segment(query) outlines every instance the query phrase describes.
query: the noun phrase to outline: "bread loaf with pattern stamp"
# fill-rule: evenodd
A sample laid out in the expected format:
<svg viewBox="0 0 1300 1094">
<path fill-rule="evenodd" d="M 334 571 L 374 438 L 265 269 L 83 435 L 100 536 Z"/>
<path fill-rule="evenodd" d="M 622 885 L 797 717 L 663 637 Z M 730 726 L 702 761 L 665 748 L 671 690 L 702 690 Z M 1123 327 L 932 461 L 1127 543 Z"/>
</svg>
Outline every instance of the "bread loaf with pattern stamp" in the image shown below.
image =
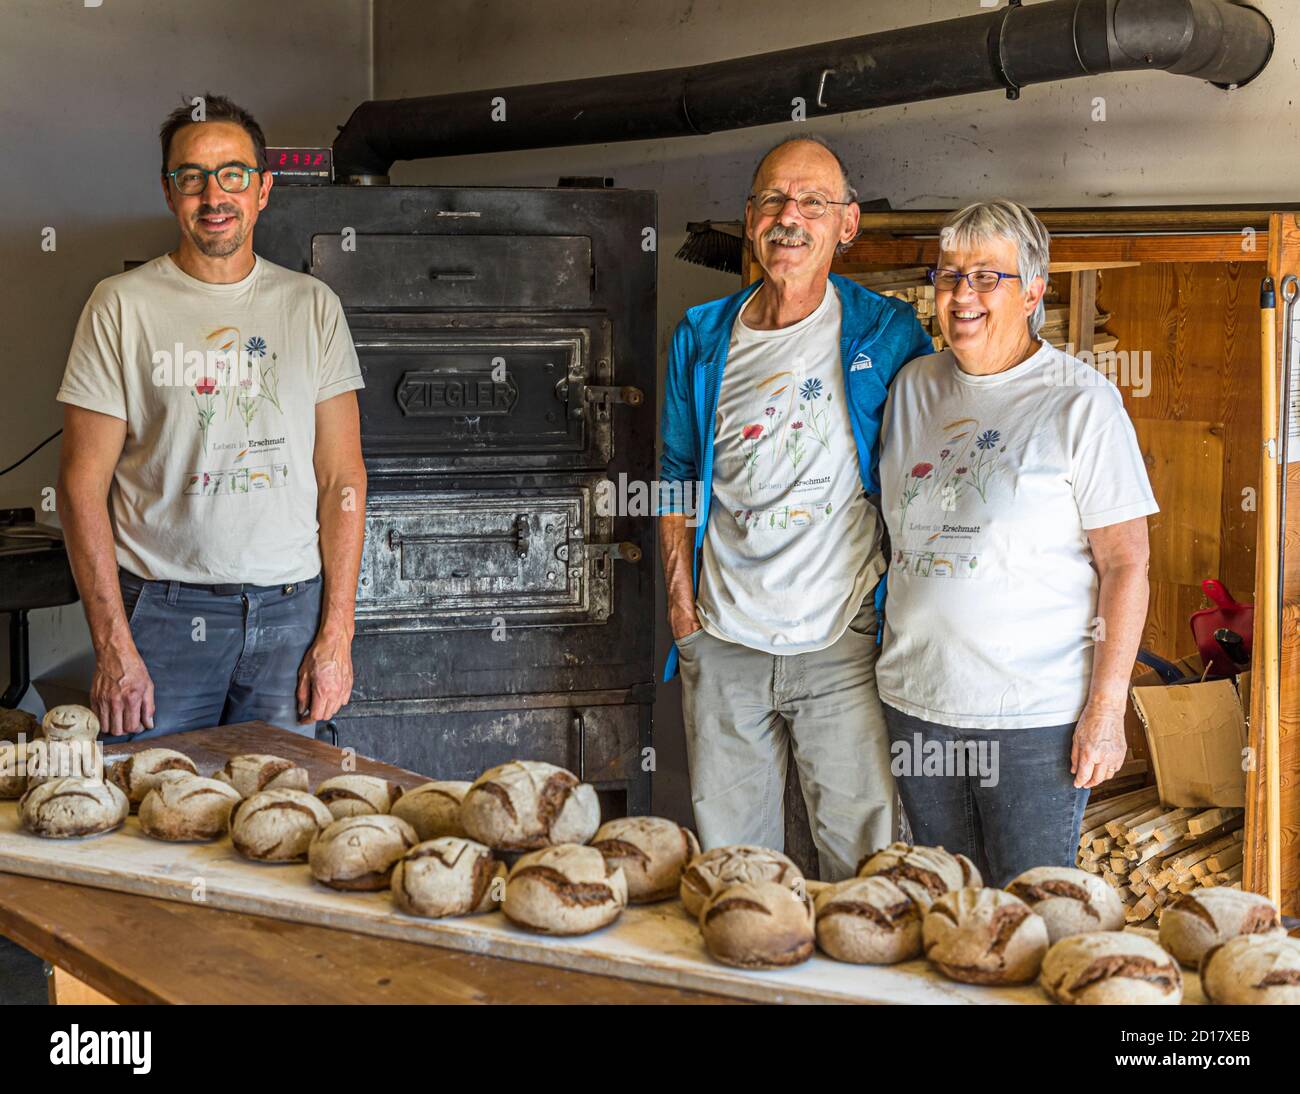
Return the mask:
<svg viewBox="0 0 1300 1094">
<path fill-rule="evenodd" d="M 47 740 L 95 740 L 100 732 L 100 723 L 94 712 L 88 708 L 75 704 L 67 704 L 54 707 L 47 711 L 41 723 L 42 731 Z"/>
<path fill-rule="evenodd" d="M 1183 995 L 1182 975 L 1177 962 L 1155 942 L 1139 934 L 1123 931 L 1102 931 L 1067 936 L 1050 948 L 1042 963 L 1040 983 L 1050 998 L 1059 1003 L 1074 1005 L 1159 1005 L 1180 1003 Z"/>
<path fill-rule="evenodd" d="M 1201 984 L 1207 999 L 1216 1004 L 1243 1005 L 1300 1005 L 1300 941 L 1281 932 L 1239 935 L 1208 950 L 1201 961 Z"/>
<path fill-rule="evenodd" d="M 686 913 L 697 920 L 706 902 L 720 890 L 734 884 L 762 881 L 774 881 L 789 887 L 801 884 L 805 879 L 795 863 L 782 853 L 752 845 L 733 845 L 711 849 L 693 859 L 683 873 L 679 894 Z"/>
<path fill-rule="evenodd" d="M 467 781 L 431 781 L 404 792 L 400 799 L 391 807 L 391 814 L 409 822 L 422 842 L 446 836 L 466 837 L 460 818 L 460 807 L 471 783 Z"/>
<path fill-rule="evenodd" d="M 419 843 L 407 852 L 394 868 L 391 883 L 395 903 L 404 911 L 414 915 L 436 918 L 466 915 L 491 911 L 504 895 L 506 866 L 495 859 L 490 849 L 478 842 L 459 837 L 446 836 Z"/>
<path fill-rule="evenodd" d="M 627 903 L 627 884 L 622 870 L 609 864 L 597 849 L 577 844 L 562 844 L 523 854 L 509 871 L 502 910 L 512 922 L 531 930 L 546 934 L 567 935 L 584 934 L 608 925 L 618 917 Z"/>
<path fill-rule="evenodd" d="M 752 969 L 771 969 L 787 967 L 806 961 L 814 953 L 815 919 L 812 902 L 807 896 L 778 881 L 754 881 L 727 886 L 714 894 L 705 904 L 699 915 L 701 933 L 707 950 L 714 959 L 731 966 Z"/>
<path fill-rule="evenodd" d="M 394 864 L 419 842 L 414 829 L 405 821 L 387 814 L 367 814 L 336 819 L 321 831 L 309 844 L 308 859 L 312 876 L 321 883 L 336 889 L 352 891 L 377 891 L 389 888 Z"/>
<path fill-rule="evenodd" d="M 884 876 L 890 878 L 925 911 L 939 896 L 964 888 L 978 889 L 983 884 L 978 872 L 967 857 L 951 854 L 941 847 L 912 846 L 901 842 L 895 842 L 884 849 L 866 857 L 859 865 L 857 876 Z"/>
<path fill-rule="evenodd" d="M 1181 894 L 1164 907 L 1159 923 L 1159 943 L 1188 968 L 1197 969 L 1204 953 L 1214 946 L 1240 935 L 1264 934 L 1276 931 L 1283 933 L 1278 909 L 1266 896 L 1247 891 L 1217 886 Z"/>
<path fill-rule="evenodd" d="M 594 788 L 564 769 L 540 761 L 513 761 L 493 768 L 483 773 L 466 792 L 460 815 L 463 828 L 470 838 L 498 850 L 530 850 L 566 843 L 585 844 L 592 838 L 600 823 L 599 803 Z"/>
<path fill-rule="evenodd" d="M 677 895 L 685 867 L 700 851 L 698 842 L 691 831 L 665 818 L 642 816 L 616 819 L 601 825 L 591 844 L 602 853 L 608 862 L 623 869 L 628 885 L 629 903 L 649 903 L 669 899 Z"/>
<path fill-rule="evenodd" d="M 404 792 L 399 785 L 381 777 L 354 773 L 335 776 L 325 780 L 316 789 L 316 797 L 324 802 L 335 819 L 371 814 L 388 814 L 393 804 L 399 800 Z"/>
<path fill-rule="evenodd" d="M 923 951 L 933 966 L 951 979 L 973 984 L 1007 984 L 1027 982 L 1038 976 L 1043 958 L 1049 946 L 1046 923 L 1019 898 L 1003 890 L 988 888 L 963 888 L 939 896 L 925 913 L 922 926 Z"/>
<path fill-rule="evenodd" d="M 106 767 L 106 778 L 120 788 L 126 795 L 134 813 L 146 795 L 158 784 L 158 778 L 163 772 L 180 771 L 197 776 L 197 767 L 189 757 L 177 750 L 166 748 L 149 748 L 128 755 Z"/>
<path fill-rule="evenodd" d="M 268 754 L 241 754 L 230 758 L 212 777 L 233 786 L 243 798 L 266 789 L 292 789 L 307 792 L 310 788 L 309 774 L 306 769 L 285 758 Z"/>
<path fill-rule="evenodd" d="M 48 780 L 26 791 L 18 803 L 19 820 L 22 827 L 33 834 L 48 838 L 75 838 L 100 834 L 115 829 L 123 824 L 129 812 L 129 804 L 124 793 L 117 786 L 102 780 L 68 776 Z"/>
<path fill-rule="evenodd" d="M 170 771 L 162 774 L 137 808 L 141 829 L 152 838 L 168 841 L 209 841 L 219 838 L 228 831 L 231 808 L 241 799 L 233 787 L 220 781 L 179 771 Z"/>
<path fill-rule="evenodd" d="M 311 842 L 319 832 L 333 822 L 334 818 L 325 804 L 314 796 L 303 791 L 279 789 L 263 791 L 241 800 L 233 806 L 230 816 L 231 841 L 239 853 L 255 861 L 276 862 L 305 860 Z"/>
<path fill-rule="evenodd" d="M 1037 867 L 1024 872 L 1006 886 L 1006 890 L 1021 899 L 1045 920 L 1051 944 L 1071 935 L 1099 931 L 1113 931 L 1122 929 L 1125 922 L 1125 908 L 1117 892 L 1103 878 L 1079 869 L 1063 867 Z"/>
<path fill-rule="evenodd" d="M 916 958 L 921 954 L 921 911 L 913 900 L 890 879 L 880 876 L 847 879 L 822 890 L 814 899 L 817 943 L 823 952 L 840 961 L 861 964 L 886 965 Z"/>
</svg>

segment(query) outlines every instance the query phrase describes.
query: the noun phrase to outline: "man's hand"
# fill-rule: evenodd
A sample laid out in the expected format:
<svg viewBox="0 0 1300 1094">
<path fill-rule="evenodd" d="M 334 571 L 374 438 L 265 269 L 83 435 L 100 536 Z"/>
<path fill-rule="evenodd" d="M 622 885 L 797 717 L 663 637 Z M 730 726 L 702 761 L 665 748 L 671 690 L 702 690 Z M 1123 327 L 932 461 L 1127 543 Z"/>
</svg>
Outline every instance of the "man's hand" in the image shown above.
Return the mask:
<svg viewBox="0 0 1300 1094">
<path fill-rule="evenodd" d="M 154 686 L 147 669 L 134 644 L 129 637 L 105 646 L 97 652 L 95 670 L 90 691 L 90 703 L 100 722 L 101 732 L 112 735 L 120 735 L 153 728 L 155 711 Z"/>
<path fill-rule="evenodd" d="M 669 611 L 669 621 L 674 640 L 679 639 L 700 629 L 701 625 L 692 605 L 689 609 L 673 610 Z"/>
<path fill-rule="evenodd" d="M 350 651 L 351 636 L 337 629 L 321 629 L 309 648 L 299 669 L 296 697 L 300 724 L 326 720 L 332 717 L 349 701 L 353 682 L 353 671 Z"/>
<path fill-rule="evenodd" d="M 1124 724 L 1124 706 L 1110 707 L 1089 703 L 1077 723 L 1074 735 L 1071 757 L 1071 771 L 1075 776 L 1074 787 L 1079 788 L 1091 788 L 1113 777 L 1123 763 L 1127 752 Z"/>
</svg>

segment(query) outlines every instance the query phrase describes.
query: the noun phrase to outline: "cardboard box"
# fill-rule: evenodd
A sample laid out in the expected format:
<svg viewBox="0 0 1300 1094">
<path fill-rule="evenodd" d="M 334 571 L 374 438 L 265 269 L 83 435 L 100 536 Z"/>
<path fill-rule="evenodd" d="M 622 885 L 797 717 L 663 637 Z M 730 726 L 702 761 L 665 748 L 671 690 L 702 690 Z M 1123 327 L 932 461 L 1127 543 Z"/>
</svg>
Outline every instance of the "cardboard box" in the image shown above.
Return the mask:
<svg viewBox="0 0 1300 1094">
<path fill-rule="evenodd" d="M 1245 807 L 1246 776 L 1242 758 L 1248 742 L 1247 725 L 1249 673 L 1239 677 L 1176 685 L 1163 685 L 1154 673 L 1143 675 L 1131 688 L 1132 703 L 1143 727 L 1161 801 L 1173 807 Z M 1199 675 L 1200 664 L 1197 658 L 1186 658 L 1178 664 L 1190 673 Z"/>
</svg>

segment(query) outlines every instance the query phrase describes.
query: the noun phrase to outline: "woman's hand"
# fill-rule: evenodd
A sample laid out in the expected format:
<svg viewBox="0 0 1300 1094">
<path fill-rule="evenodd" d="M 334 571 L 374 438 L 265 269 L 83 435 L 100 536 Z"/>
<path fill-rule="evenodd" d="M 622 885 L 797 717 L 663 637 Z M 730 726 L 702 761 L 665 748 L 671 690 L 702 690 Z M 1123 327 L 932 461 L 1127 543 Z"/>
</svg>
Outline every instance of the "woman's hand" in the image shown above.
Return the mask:
<svg viewBox="0 0 1300 1094">
<path fill-rule="evenodd" d="M 1079 788 L 1091 788 L 1112 778 L 1123 763 L 1127 754 L 1127 747 L 1124 729 L 1124 706 L 1105 706 L 1089 702 L 1078 721 L 1074 734 L 1071 757 L 1071 771 L 1075 776 L 1074 787 Z"/>
</svg>

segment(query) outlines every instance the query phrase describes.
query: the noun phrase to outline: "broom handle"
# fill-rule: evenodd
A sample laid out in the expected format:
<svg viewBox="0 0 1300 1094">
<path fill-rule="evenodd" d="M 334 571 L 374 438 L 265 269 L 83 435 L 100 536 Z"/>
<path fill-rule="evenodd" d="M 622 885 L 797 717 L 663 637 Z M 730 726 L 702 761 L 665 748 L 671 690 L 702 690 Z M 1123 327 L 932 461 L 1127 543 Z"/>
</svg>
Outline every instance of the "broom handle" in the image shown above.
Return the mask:
<svg viewBox="0 0 1300 1094">
<path fill-rule="evenodd" d="M 1264 433 L 1261 469 L 1260 524 L 1257 541 L 1261 551 L 1261 582 L 1256 609 L 1264 614 L 1257 634 L 1264 689 L 1262 738 L 1265 785 L 1266 874 L 1267 894 L 1277 905 L 1281 900 L 1279 729 L 1278 566 L 1279 515 L 1278 510 L 1278 398 L 1276 300 L 1272 278 L 1266 277 L 1261 286 L 1261 348 L 1262 418 Z"/>
</svg>

